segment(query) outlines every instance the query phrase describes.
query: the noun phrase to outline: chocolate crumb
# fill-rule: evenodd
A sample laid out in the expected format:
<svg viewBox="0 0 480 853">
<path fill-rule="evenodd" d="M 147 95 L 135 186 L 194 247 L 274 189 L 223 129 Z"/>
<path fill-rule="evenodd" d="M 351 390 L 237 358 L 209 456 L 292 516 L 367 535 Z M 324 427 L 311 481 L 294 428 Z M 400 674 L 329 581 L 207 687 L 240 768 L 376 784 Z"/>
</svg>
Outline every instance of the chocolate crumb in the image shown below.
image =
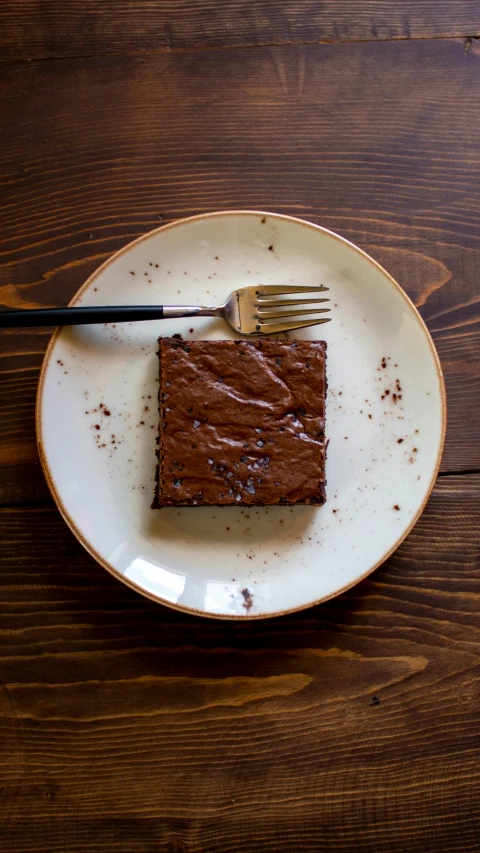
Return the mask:
<svg viewBox="0 0 480 853">
<path fill-rule="evenodd" d="M 397 441 L 398 445 L 399 444 L 403 443 L 404 439 L 403 438 L 399 438 Z"/>
<path fill-rule="evenodd" d="M 399 511 L 400 509 L 399 505 L 397 504 L 396 503 L 393 507 L 394 510 Z"/>
<path fill-rule="evenodd" d="M 244 599 L 244 601 L 243 605 L 246 610 L 249 611 L 252 606 L 253 602 L 253 597 L 251 592 L 247 587 L 240 591 Z"/>
<path fill-rule="evenodd" d="M 268 248 L 269 251 L 274 251 L 274 246 L 272 245 L 271 244 Z"/>
</svg>

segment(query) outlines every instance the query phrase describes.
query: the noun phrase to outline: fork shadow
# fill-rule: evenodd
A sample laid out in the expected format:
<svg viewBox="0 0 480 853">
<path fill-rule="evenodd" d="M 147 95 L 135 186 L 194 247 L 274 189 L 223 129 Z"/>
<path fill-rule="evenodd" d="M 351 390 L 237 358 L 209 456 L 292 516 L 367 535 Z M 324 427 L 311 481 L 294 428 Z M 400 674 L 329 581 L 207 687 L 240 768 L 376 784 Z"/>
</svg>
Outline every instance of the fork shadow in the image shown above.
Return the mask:
<svg viewBox="0 0 480 853">
<path fill-rule="evenodd" d="M 79 352 L 97 350 L 103 354 L 114 353 L 124 350 L 135 351 L 147 346 L 155 349 L 158 338 L 163 335 L 168 336 L 178 332 L 183 328 L 184 337 L 187 333 L 185 326 L 192 323 L 193 317 L 174 320 L 139 321 L 123 323 L 64 327 L 62 331 L 62 337 L 65 344 L 75 351 Z M 188 338 L 192 340 L 207 339 L 234 338 L 234 334 L 222 319 L 214 317 L 195 320 L 194 332 L 188 333 Z"/>
</svg>

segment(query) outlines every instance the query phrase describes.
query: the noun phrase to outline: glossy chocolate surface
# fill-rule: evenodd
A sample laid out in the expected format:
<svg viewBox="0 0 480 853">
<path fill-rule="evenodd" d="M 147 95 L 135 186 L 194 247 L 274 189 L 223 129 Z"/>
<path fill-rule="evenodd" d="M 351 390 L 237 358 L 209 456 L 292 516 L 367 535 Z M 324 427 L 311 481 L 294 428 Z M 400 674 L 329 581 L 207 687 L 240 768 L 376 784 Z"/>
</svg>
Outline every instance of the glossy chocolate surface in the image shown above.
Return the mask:
<svg viewBox="0 0 480 853">
<path fill-rule="evenodd" d="M 175 338 L 161 338 L 159 342 L 160 390 L 159 473 L 154 506 L 189 505 L 229 505 L 322 504 L 325 500 L 325 373 L 326 343 L 319 341 L 282 341 L 267 339 L 248 341 L 217 340 L 213 341 L 185 341 Z"/>
</svg>

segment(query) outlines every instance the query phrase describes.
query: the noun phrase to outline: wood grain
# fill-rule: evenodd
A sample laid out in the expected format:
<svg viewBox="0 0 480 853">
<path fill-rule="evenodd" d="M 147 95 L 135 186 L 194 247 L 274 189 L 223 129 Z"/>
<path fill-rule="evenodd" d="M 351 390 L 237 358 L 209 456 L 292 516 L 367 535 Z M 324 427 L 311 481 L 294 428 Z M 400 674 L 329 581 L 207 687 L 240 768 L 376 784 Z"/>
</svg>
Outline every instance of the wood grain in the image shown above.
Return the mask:
<svg viewBox="0 0 480 853">
<path fill-rule="evenodd" d="M 99 568 L 75 541 L 54 508 L 0 510 L 0 595 L 2 600 L 0 718 L 1 847 L 11 853 L 158 850 L 194 853 L 297 850 L 334 853 L 479 851 L 479 704 L 480 475 L 443 478 L 414 532 L 387 563 L 354 590 L 324 605 L 286 618 L 252 623 L 226 623 L 188 617 L 145 601 Z"/>
<path fill-rule="evenodd" d="M 191 618 L 141 598 L 98 566 L 74 539 L 51 502 L 38 460 L 34 431 L 35 393 L 48 330 L 0 330 L 0 848 L 4 853 L 291 853 L 480 853 L 479 779 L 480 485 L 480 470 L 479 348 L 480 190 L 480 20 L 478 3 L 456 0 L 369 1 L 224 0 L 72 2 L 5 0 L 0 6 L 0 307 L 64 305 L 102 260 L 135 237 L 175 218 L 217 209 L 262 208 L 303 216 L 347 236 L 380 261 L 411 295 L 432 332 L 446 374 L 450 424 L 441 475 L 418 526 L 387 563 L 354 589 L 322 606 L 281 619 L 238 624 Z"/>
<path fill-rule="evenodd" d="M 65 60 L 4 66 L 0 81 L 1 146 L 0 155 L 1 230 L 0 302 L 6 307 L 65 305 L 84 280 L 106 257 L 138 235 L 175 218 L 199 212 L 236 207 L 270 209 L 306 217 L 352 239 L 385 265 L 414 299 L 433 334 L 444 367 L 449 401 L 449 431 L 442 472 L 480 470 L 480 413 L 478 402 L 480 373 L 478 271 L 480 267 L 480 138 L 475 129 L 480 121 L 480 57 L 466 53 L 459 41 L 409 41 L 399 42 L 180 53 L 147 57 Z M 48 499 L 36 453 L 33 420 L 38 371 L 47 341 L 46 331 L 2 332 L 0 336 L 0 461 L 0 503 L 42 502 Z"/>
<path fill-rule="evenodd" d="M 140 53 L 180 49 L 236 47 L 271 44 L 287 44 L 371 40 L 466 37 L 465 45 L 468 50 L 471 38 L 480 36 L 480 17 L 476 0 L 372 0 L 365 2 L 354 0 L 303 0 L 299 3 L 291 0 L 245 0 L 241 4 L 236 0 L 201 0 L 155 0 L 111 0 L 107 3 L 87 0 L 64 3 L 59 0 L 49 0 L 48 4 L 27 0 L 5 0 L 0 7 L 0 30 L 3 36 L 0 60 L 45 58 L 120 53 Z"/>
</svg>

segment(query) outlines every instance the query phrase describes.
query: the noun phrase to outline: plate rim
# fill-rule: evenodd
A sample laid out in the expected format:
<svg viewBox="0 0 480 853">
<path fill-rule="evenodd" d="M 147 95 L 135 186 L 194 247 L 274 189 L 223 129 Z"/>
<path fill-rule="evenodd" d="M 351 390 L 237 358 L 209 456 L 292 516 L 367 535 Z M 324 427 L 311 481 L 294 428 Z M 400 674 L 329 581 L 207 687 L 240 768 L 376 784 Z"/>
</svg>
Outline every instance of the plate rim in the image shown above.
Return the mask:
<svg viewBox="0 0 480 853">
<path fill-rule="evenodd" d="M 392 546 L 382 556 L 377 562 L 359 577 L 334 592 L 304 604 L 279 611 L 256 614 L 218 614 L 169 601 L 145 589 L 124 575 L 99 554 L 79 529 L 64 505 L 49 468 L 47 455 L 44 448 L 43 435 L 42 402 L 46 376 L 54 347 L 63 327 L 57 327 L 50 338 L 43 358 L 37 387 L 35 413 L 36 440 L 43 473 L 56 506 L 67 525 L 80 543 L 95 560 L 114 577 L 144 597 L 169 608 L 189 615 L 226 621 L 251 621 L 276 618 L 299 612 L 326 602 L 343 594 L 364 580 L 385 562 L 398 548 L 410 533 L 423 513 L 432 493 L 438 474 L 444 449 L 447 424 L 447 406 L 445 380 L 439 356 L 427 325 L 412 300 L 389 272 L 377 261 L 353 242 L 323 226 L 295 216 L 256 209 L 229 209 L 224 211 L 213 211 L 173 220 L 144 233 L 115 252 L 90 274 L 68 303 L 68 307 L 73 307 L 83 294 L 107 267 L 130 249 L 154 235 L 190 222 L 227 216 L 263 216 L 295 223 L 321 232 L 353 249 L 385 276 L 412 310 L 425 335 L 432 353 L 440 389 L 441 405 L 441 435 L 435 463 L 423 502 L 409 524 Z"/>
</svg>

